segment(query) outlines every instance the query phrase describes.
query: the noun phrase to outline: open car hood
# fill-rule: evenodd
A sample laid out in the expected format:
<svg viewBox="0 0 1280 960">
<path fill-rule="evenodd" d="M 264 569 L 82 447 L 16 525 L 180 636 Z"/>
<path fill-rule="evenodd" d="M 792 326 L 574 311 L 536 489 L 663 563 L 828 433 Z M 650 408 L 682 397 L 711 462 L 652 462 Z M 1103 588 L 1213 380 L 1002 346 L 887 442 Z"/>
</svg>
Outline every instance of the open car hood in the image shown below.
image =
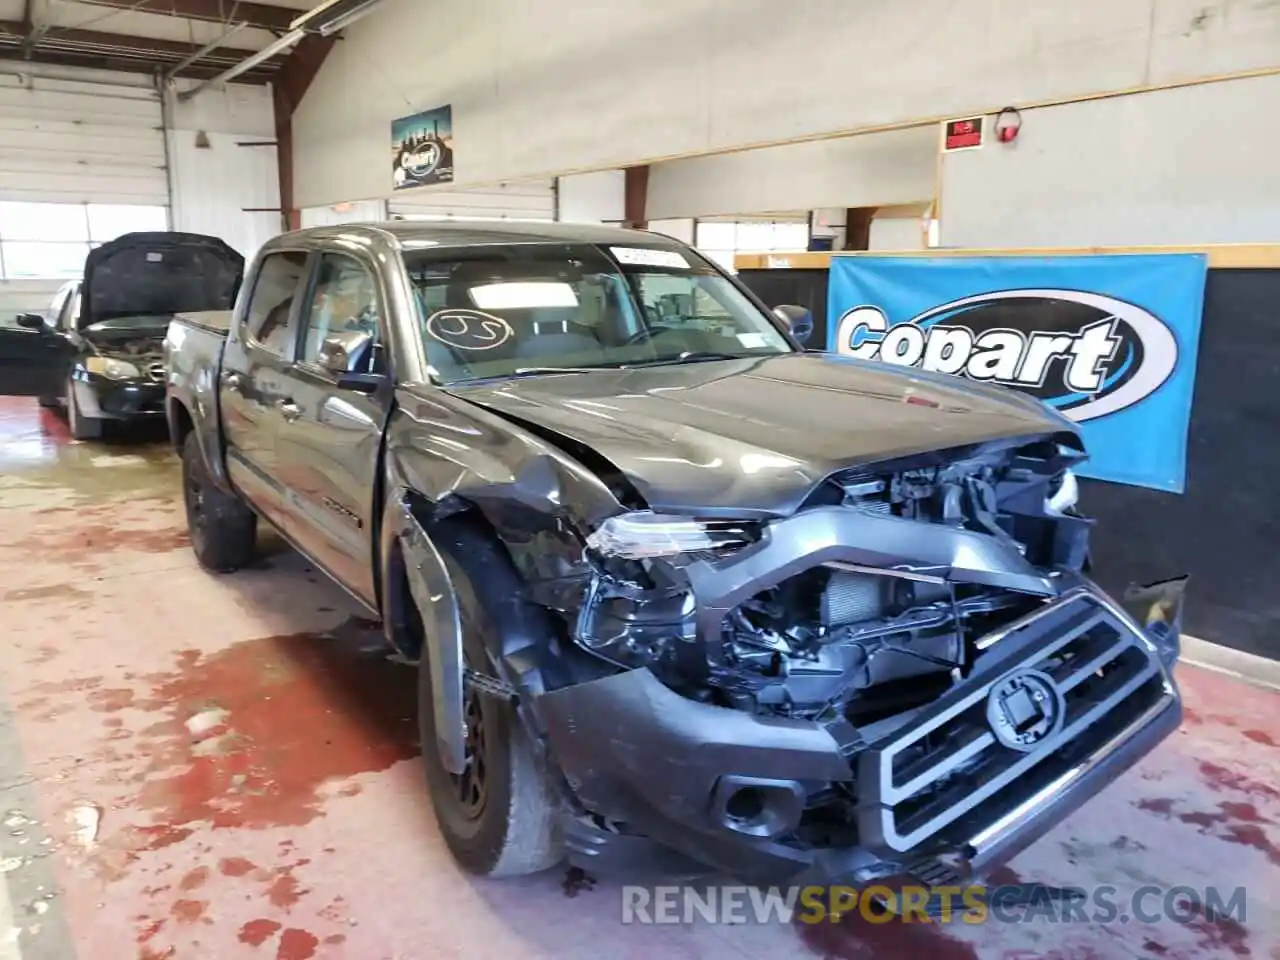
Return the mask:
<svg viewBox="0 0 1280 960">
<path fill-rule="evenodd" d="M 821 479 L 842 468 L 995 441 L 1051 436 L 1078 447 L 1078 428 L 1033 398 L 955 377 L 826 355 L 793 354 L 776 357 L 565 374 L 449 386 L 449 392 L 527 427 L 550 432 L 595 451 L 618 468 L 653 508 L 675 512 L 789 515 Z"/>
<path fill-rule="evenodd" d="M 82 328 L 120 317 L 168 316 L 178 312 L 232 309 L 244 272 L 244 258 L 220 239 L 203 235 L 173 232 L 128 233 L 91 251 L 86 260 L 78 325 Z"/>
</svg>

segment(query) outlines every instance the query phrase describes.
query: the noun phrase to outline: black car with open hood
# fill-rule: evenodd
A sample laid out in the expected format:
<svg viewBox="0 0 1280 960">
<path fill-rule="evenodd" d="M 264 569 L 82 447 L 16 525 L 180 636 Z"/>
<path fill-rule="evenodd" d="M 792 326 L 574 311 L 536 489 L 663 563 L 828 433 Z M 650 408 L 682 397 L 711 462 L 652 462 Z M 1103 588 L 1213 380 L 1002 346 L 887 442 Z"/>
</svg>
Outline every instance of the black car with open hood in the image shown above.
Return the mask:
<svg viewBox="0 0 1280 960">
<path fill-rule="evenodd" d="M 100 437 L 105 422 L 162 417 L 165 379 L 161 345 L 169 322 L 176 313 L 227 310 L 233 306 L 244 273 L 244 258 L 219 238 L 180 232 L 143 232 L 126 234 L 89 252 L 82 278 L 60 288 L 47 315 L 21 314 L 13 326 L 0 326 L 0 394 L 36 396 L 48 407 L 65 407 L 73 436 L 79 440 Z"/>
</svg>

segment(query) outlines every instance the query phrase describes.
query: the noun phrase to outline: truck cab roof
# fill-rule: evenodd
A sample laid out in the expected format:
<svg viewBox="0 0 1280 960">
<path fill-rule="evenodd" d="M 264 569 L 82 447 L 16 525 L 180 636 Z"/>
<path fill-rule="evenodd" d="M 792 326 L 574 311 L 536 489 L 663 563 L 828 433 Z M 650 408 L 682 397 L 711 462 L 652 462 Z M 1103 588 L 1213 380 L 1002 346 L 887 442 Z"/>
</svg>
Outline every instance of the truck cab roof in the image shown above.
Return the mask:
<svg viewBox="0 0 1280 960">
<path fill-rule="evenodd" d="M 271 241 L 271 245 L 285 246 L 347 238 L 379 239 L 405 249 L 427 246 L 441 248 L 530 243 L 585 243 L 590 244 L 623 243 L 668 246 L 677 246 L 672 239 L 654 232 L 588 224 L 480 220 L 476 221 L 394 221 L 355 223 L 309 228 L 284 234 Z"/>
</svg>

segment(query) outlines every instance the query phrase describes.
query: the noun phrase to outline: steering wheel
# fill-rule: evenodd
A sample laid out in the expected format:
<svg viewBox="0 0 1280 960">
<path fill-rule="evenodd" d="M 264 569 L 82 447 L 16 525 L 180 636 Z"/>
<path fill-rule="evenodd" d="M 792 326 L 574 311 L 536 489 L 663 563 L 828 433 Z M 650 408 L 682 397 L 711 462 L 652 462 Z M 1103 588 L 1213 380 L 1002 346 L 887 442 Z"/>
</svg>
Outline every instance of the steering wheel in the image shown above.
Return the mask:
<svg viewBox="0 0 1280 960">
<path fill-rule="evenodd" d="M 659 335 L 664 333 L 671 332 L 678 328 L 668 325 L 658 325 L 648 326 L 646 325 L 628 337 L 622 342 L 621 346 L 625 347 L 647 342 Z"/>
</svg>

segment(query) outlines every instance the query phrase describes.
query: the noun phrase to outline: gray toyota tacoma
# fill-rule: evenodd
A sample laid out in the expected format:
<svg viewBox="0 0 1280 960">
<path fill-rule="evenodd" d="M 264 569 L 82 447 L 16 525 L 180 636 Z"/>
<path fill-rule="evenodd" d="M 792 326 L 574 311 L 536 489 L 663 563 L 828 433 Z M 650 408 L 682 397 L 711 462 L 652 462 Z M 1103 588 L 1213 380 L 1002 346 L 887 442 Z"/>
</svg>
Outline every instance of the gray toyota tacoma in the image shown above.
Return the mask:
<svg viewBox="0 0 1280 960">
<path fill-rule="evenodd" d="M 1087 578 L 1089 520 L 1076 513 L 1074 466 L 1085 456 L 1076 426 L 1030 397 L 961 379 L 803 350 L 808 317 L 797 307 L 769 308 L 690 247 L 651 233 L 571 225 L 397 223 L 323 228 L 278 236 L 257 254 L 232 313 L 179 316 L 166 337 L 168 424 L 181 451 L 192 546 L 206 569 L 232 572 L 250 562 L 261 518 L 382 620 L 388 641 L 419 668 L 421 745 L 430 797 L 448 847 L 469 871 L 492 875 L 526 874 L 563 860 L 593 871 L 727 872 L 756 881 L 819 876 L 857 883 L 902 874 L 932 883 L 981 874 L 1036 838 L 1149 751 L 1179 725 L 1182 705 L 1173 679 L 1183 581 L 1167 581 L 1112 600 Z"/>
</svg>

